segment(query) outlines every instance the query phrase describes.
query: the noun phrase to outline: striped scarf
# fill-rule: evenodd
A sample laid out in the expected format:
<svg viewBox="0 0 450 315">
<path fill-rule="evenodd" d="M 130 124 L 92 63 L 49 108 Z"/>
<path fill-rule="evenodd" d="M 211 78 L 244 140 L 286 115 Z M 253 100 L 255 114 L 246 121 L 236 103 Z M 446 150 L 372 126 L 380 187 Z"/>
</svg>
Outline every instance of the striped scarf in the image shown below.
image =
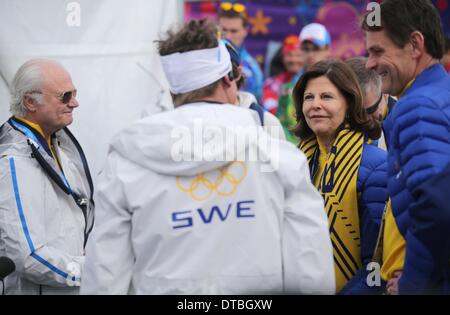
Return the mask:
<svg viewBox="0 0 450 315">
<path fill-rule="evenodd" d="M 355 274 L 362 265 L 360 251 L 360 229 L 358 207 L 357 178 L 362 156 L 364 141 L 364 134 L 347 129 L 343 129 L 338 134 L 327 157 L 324 170 L 316 187 L 324 199 L 328 218 L 330 235 L 332 240 L 336 279 L 336 289 L 338 293 Z M 305 154 L 309 163 L 312 182 L 317 174 L 320 152 L 316 136 L 300 143 L 300 148 Z"/>
</svg>

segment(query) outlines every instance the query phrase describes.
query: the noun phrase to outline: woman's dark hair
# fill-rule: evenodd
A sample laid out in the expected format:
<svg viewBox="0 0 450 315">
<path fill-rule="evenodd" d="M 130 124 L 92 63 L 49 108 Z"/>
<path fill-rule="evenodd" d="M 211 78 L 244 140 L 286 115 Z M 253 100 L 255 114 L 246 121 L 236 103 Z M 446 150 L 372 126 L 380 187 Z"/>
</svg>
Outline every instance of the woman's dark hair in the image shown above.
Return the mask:
<svg viewBox="0 0 450 315">
<path fill-rule="evenodd" d="M 344 124 L 348 124 L 350 129 L 367 134 L 370 139 L 378 139 L 381 134 L 381 126 L 377 121 L 367 114 L 363 106 L 363 101 L 362 92 L 357 80 L 356 76 L 349 66 L 343 62 L 338 60 L 330 60 L 317 63 L 304 73 L 295 86 L 293 92 L 293 97 L 296 109 L 297 125 L 290 130 L 303 141 L 315 135 L 307 123 L 303 111 L 303 103 L 305 91 L 309 81 L 323 76 L 327 77 L 346 99 L 347 107 Z"/>
</svg>

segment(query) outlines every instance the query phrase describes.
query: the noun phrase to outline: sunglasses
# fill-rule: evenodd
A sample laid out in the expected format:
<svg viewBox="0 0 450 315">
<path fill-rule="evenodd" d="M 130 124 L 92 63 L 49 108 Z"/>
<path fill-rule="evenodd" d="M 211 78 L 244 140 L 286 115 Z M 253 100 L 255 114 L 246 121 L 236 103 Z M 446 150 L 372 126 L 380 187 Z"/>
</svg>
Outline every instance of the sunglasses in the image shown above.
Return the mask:
<svg viewBox="0 0 450 315">
<path fill-rule="evenodd" d="M 71 101 L 74 96 L 75 98 L 77 94 L 77 90 L 72 90 L 74 91 L 67 91 L 60 94 L 59 98 L 62 103 L 67 104 Z"/>
<path fill-rule="evenodd" d="M 232 10 L 237 13 L 241 13 L 245 11 L 246 9 L 245 5 L 239 3 L 223 2 L 222 4 L 221 2 L 220 8 L 224 11 L 228 11 Z"/>
<path fill-rule="evenodd" d="M 56 96 L 63 104 L 67 104 L 71 101 L 74 96 L 75 98 L 77 94 L 77 90 L 70 90 L 72 91 L 67 91 L 63 92 L 60 94 L 53 94 L 45 93 L 41 91 L 34 91 L 31 93 L 35 93 L 39 94 Z"/>
<path fill-rule="evenodd" d="M 382 92 L 378 100 L 372 105 L 366 108 L 367 115 L 368 114 L 370 115 L 376 112 L 383 97 L 383 96 Z"/>
</svg>

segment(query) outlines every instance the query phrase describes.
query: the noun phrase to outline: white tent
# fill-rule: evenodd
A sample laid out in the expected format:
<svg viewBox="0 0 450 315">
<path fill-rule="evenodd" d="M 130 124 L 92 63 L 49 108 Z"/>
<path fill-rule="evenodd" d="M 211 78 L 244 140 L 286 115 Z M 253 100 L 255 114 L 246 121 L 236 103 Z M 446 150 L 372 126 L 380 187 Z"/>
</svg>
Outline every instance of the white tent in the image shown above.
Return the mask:
<svg viewBox="0 0 450 315">
<path fill-rule="evenodd" d="M 166 81 L 162 71 L 154 42 L 162 32 L 181 22 L 183 4 L 182 0 L 79 0 L 75 1 L 53 0 L 0 0 L 0 120 L 2 124 L 9 116 L 9 94 L 8 87 L 18 67 L 27 60 L 33 58 L 49 58 L 61 62 L 72 76 L 73 81 L 78 90 L 78 100 L 81 106 L 75 110 L 74 123 L 69 127 L 77 137 L 84 149 L 90 163 L 92 173 L 94 178 L 102 168 L 106 157 L 108 142 L 115 133 L 131 122 L 142 117 L 172 107 Z"/>
</svg>

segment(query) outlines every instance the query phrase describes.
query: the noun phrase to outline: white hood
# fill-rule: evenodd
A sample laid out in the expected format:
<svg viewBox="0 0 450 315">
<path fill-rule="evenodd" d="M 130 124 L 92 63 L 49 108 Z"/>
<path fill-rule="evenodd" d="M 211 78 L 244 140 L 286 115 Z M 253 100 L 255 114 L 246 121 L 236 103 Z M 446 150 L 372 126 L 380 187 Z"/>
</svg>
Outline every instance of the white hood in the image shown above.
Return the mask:
<svg viewBox="0 0 450 315">
<path fill-rule="evenodd" d="M 262 128 L 257 125 L 249 110 L 232 105 L 224 105 L 200 103 L 196 103 L 182 106 L 172 111 L 161 113 L 141 120 L 120 132 L 112 141 L 110 149 L 116 151 L 122 156 L 139 165 L 160 174 L 189 176 L 219 168 L 225 165 L 230 161 L 220 161 L 225 154 L 225 147 L 220 139 L 207 140 L 210 148 L 212 143 L 215 150 L 204 150 L 208 155 L 208 160 L 213 162 L 207 162 L 202 159 L 198 161 L 176 161 L 173 156 L 173 151 L 180 139 L 179 132 L 188 132 L 192 137 L 195 129 L 204 128 L 218 128 L 229 131 L 230 127 L 247 127 L 252 126 L 263 133 Z M 257 145 L 256 140 L 245 143 L 246 147 L 240 147 L 240 153 L 252 145 Z M 240 138 L 247 136 L 242 131 L 236 131 Z M 198 148 L 199 143 L 194 142 L 192 149 Z"/>
<path fill-rule="evenodd" d="M 278 118 L 271 113 L 265 110 L 264 115 L 264 124 L 263 129 L 271 136 L 280 140 L 286 140 L 285 134 L 282 126 Z M 247 108 L 249 109 L 252 104 L 258 104 L 255 96 L 249 92 L 240 91 L 238 92 L 239 104 L 240 108 Z M 259 119 L 257 112 L 253 112 L 253 116 L 259 121 L 260 117 Z"/>
<path fill-rule="evenodd" d="M 257 104 L 258 103 L 255 96 L 249 92 L 239 91 L 238 94 L 239 102 L 239 106 L 245 108 L 250 108 L 250 107 L 253 103 Z"/>
</svg>

